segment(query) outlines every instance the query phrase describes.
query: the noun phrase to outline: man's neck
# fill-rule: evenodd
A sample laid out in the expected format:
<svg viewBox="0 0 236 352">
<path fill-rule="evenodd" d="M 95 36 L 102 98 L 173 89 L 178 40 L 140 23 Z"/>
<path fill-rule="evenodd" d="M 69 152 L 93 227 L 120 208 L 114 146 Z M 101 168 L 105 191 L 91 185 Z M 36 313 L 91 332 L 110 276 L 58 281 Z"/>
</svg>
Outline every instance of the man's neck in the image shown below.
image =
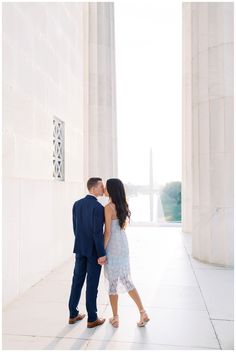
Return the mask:
<svg viewBox="0 0 236 352">
<path fill-rule="evenodd" d="M 95 197 L 96 199 L 97 197 L 97 196 L 89 192 L 88 194 Z"/>
</svg>

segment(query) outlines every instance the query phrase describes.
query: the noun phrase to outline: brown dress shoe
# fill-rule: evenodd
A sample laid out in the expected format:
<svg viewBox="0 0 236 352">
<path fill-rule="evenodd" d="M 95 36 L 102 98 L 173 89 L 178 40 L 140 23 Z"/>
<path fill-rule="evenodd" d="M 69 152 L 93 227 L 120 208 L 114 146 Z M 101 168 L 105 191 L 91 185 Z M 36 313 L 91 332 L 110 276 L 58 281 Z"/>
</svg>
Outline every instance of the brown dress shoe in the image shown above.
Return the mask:
<svg viewBox="0 0 236 352">
<path fill-rule="evenodd" d="M 78 314 L 77 317 L 73 318 L 69 318 L 69 324 L 73 324 L 77 322 L 76 321 L 82 320 L 85 316 L 85 314 Z"/>
<path fill-rule="evenodd" d="M 107 319 L 103 318 L 105 319 L 99 319 L 99 317 L 96 321 L 92 322 L 87 322 L 87 328 L 93 328 L 97 326 L 102 325 L 105 321 Z"/>
</svg>

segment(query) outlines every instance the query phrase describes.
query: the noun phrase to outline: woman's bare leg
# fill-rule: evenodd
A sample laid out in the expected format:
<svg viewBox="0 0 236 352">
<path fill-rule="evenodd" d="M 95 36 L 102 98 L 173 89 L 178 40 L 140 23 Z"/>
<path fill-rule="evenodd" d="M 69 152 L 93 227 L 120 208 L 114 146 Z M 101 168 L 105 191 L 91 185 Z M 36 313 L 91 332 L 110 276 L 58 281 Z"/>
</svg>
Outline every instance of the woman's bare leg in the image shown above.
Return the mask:
<svg viewBox="0 0 236 352">
<path fill-rule="evenodd" d="M 141 299 L 135 287 L 134 289 L 133 289 L 128 292 L 131 297 L 134 301 L 138 307 L 139 311 L 144 310 L 144 307 L 143 307 Z"/>
<path fill-rule="evenodd" d="M 144 309 L 141 299 L 136 289 L 135 288 L 127 293 L 129 293 L 129 294 L 136 304 L 139 310 L 140 314 L 140 320 L 137 324 L 139 325 L 137 326 L 142 326 L 146 325 L 146 323 L 150 320 L 145 310 Z"/>
<path fill-rule="evenodd" d="M 118 296 L 117 294 L 115 295 L 109 295 L 109 297 L 112 309 L 113 315 L 114 316 L 118 315 Z"/>
</svg>

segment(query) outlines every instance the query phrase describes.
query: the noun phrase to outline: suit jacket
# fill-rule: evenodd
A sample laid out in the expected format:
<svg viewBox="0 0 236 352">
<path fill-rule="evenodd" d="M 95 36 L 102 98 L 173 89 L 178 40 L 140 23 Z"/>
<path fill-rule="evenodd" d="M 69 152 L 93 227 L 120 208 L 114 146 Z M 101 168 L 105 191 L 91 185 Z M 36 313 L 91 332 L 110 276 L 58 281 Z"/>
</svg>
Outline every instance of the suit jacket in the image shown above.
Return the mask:
<svg viewBox="0 0 236 352">
<path fill-rule="evenodd" d="M 87 196 L 79 200 L 74 203 L 72 211 L 73 217 L 73 227 L 75 238 L 73 253 L 79 253 L 86 256 L 95 256 L 100 257 L 106 255 L 104 244 L 104 240 L 103 227 L 105 220 L 104 212 L 104 208 L 98 201 L 95 197 L 91 195 L 87 195 Z"/>
</svg>

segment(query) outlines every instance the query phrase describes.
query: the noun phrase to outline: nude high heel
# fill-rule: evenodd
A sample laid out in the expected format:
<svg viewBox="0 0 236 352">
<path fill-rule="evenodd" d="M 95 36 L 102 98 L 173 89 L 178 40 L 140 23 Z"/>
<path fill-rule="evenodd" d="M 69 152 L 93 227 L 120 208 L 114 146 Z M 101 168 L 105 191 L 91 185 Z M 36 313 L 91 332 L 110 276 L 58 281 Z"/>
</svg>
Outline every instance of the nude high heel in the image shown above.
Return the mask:
<svg viewBox="0 0 236 352">
<path fill-rule="evenodd" d="M 109 319 L 109 321 L 113 327 L 118 328 L 119 324 L 119 316 L 118 315 L 114 315 L 113 317 Z"/>
<path fill-rule="evenodd" d="M 147 314 L 145 310 L 140 310 L 141 315 L 141 319 L 140 320 L 137 324 L 140 328 L 141 327 L 145 326 L 150 319 Z"/>
</svg>

